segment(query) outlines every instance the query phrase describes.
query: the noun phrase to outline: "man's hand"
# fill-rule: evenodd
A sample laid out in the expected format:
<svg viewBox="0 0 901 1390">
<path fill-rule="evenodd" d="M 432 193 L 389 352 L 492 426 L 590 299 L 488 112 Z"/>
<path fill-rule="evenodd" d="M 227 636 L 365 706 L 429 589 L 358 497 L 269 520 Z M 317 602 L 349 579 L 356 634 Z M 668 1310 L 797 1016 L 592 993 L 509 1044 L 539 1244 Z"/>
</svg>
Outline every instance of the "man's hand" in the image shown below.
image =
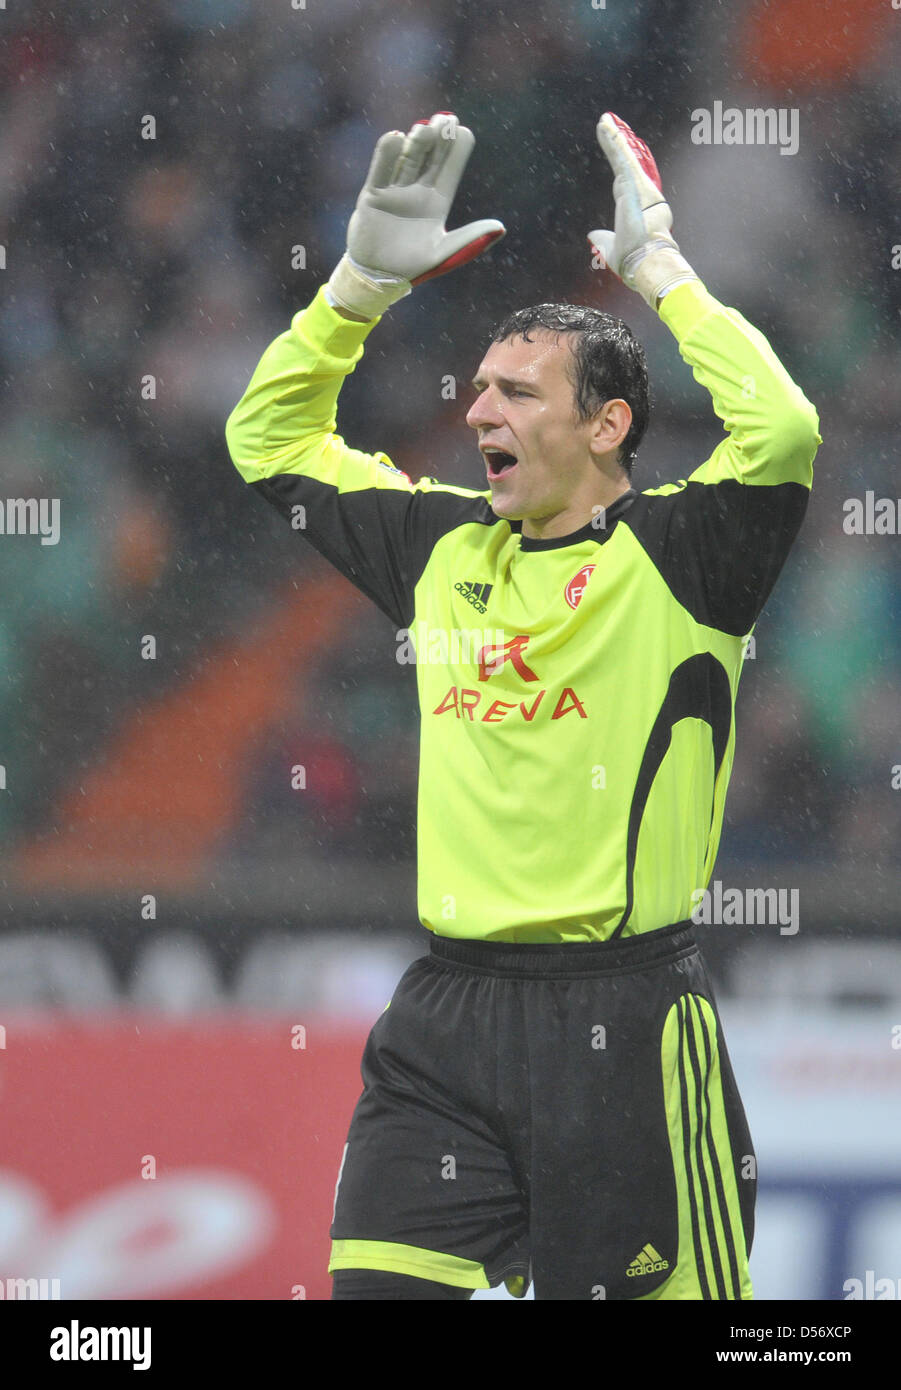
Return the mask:
<svg viewBox="0 0 901 1390">
<path fill-rule="evenodd" d="M 698 277 L 679 252 L 678 246 L 671 236 L 672 212 L 663 196 L 660 175 L 648 146 L 618 117 L 608 112 L 601 117 L 596 129 L 598 141 L 614 172 L 615 230 L 593 230 L 588 235 L 589 242 L 602 256 L 607 266 L 630 288 L 639 292 L 654 310 L 663 296 L 677 284 Z"/>
<path fill-rule="evenodd" d="M 451 113 L 434 114 L 429 122 L 417 122 L 406 137 L 399 131 L 388 132 L 377 141 L 367 178 L 348 226 L 347 251 L 333 273 L 328 286 L 333 303 L 370 320 L 411 292 L 413 286 L 449 271 L 479 255 L 503 235 L 506 229 L 498 220 L 483 219 L 448 233 L 444 224 L 475 142 L 472 132 Z"/>
</svg>

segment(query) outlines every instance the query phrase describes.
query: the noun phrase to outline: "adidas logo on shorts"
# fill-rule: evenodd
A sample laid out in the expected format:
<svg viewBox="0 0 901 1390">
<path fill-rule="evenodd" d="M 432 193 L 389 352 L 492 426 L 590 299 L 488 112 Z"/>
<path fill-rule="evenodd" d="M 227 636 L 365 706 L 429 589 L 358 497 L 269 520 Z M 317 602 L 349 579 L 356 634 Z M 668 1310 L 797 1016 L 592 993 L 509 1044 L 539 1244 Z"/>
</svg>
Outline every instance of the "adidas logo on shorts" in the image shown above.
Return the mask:
<svg viewBox="0 0 901 1390">
<path fill-rule="evenodd" d="M 663 1259 L 651 1244 L 646 1244 L 630 1264 L 626 1271 L 627 1277 L 635 1277 L 661 1271 L 669 1268 L 669 1262 Z"/>
</svg>

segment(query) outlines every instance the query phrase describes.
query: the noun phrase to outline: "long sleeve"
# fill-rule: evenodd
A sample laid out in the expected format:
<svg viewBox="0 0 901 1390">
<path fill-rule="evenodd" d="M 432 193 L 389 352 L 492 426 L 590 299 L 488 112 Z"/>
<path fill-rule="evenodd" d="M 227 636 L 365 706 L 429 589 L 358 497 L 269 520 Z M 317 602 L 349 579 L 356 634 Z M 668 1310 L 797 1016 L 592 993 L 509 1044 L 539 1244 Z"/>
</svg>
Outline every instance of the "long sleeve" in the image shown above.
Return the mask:
<svg viewBox="0 0 901 1390">
<path fill-rule="evenodd" d="M 328 303 L 322 286 L 311 304 L 294 316 L 290 328 L 273 341 L 263 354 L 242 397 L 226 423 L 225 433 L 230 455 L 242 477 L 285 516 L 296 530 L 400 627 L 409 626 L 414 608 L 413 591 L 437 539 L 462 518 L 473 520 L 473 508 L 491 514 L 482 495 L 425 478 L 416 485 L 381 452 L 373 454 L 350 448 L 336 432 L 337 399 L 343 382 L 362 357 L 365 339 L 380 319 L 362 323 L 346 320 Z"/>
<path fill-rule="evenodd" d="M 681 355 L 711 396 L 713 407 L 729 431 L 712 455 L 685 479 L 643 492 L 628 521 L 678 598 L 699 621 L 738 636 L 751 631 L 803 522 L 812 482 L 812 463 L 821 440 L 817 412 L 785 370 L 762 334 L 733 309 L 723 306 L 697 281 L 674 288 L 662 301 L 659 315 L 677 339 Z"/>
<path fill-rule="evenodd" d="M 690 476 L 693 481 L 708 483 L 730 478 L 745 484 L 773 485 L 791 481 L 811 489 L 813 459 L 821 441 L 817 412 L 777 358 L 765 337 L 736 311 L 721 304 L 697 280 L 678 287 L 663 299 L 659 314 L 677 340 L 681 356 L 692 367 L 695 378 L 710 392 L 715 413 L 723 420 L 729 435 L 705 464 Z"/>
</svg>

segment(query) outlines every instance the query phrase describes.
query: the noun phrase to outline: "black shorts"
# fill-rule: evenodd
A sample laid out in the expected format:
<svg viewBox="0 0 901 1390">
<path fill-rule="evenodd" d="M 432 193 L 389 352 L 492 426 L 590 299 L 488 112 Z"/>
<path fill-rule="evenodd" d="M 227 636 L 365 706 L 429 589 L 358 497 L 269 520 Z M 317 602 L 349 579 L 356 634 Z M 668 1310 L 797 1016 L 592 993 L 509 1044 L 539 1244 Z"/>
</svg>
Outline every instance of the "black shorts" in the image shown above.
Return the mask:
<svg viewBox="0 0 901 1390">
<path fill-rule="evenodd" d="M 707 973 L 687 922 L 644 935 L 608 943 L 521 945 L 433 938 L 429 955 L 411 964 L 369 1036 L 362 1063 L 364 1090 L 353 1115 L 336 1191 L 330 1269 L 381 1269 L 471 1289 L 505 1284 L 519 1296 L 534 1282 L 536 1299 L 751 1299 L 748 1266 L 756 1188 L 756 1162 Z"/>
</svg>

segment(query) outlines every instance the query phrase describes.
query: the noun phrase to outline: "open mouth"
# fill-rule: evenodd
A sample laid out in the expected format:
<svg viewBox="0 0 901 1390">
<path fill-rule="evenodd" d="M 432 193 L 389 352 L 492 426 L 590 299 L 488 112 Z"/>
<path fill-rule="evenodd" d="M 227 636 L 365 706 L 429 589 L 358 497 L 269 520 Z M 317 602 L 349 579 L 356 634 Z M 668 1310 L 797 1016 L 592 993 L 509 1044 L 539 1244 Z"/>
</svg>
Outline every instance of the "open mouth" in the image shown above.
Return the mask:
<svg viewBox="0 0 901 1390">
<path fill-rule="evenodd" d="M 516 466 L 517 460 L 512 454 L 502 450 L 486 449 L 483 451 L 486 462 L 489 480 L 495 480 L 509 473 Z"/>
</svg>

